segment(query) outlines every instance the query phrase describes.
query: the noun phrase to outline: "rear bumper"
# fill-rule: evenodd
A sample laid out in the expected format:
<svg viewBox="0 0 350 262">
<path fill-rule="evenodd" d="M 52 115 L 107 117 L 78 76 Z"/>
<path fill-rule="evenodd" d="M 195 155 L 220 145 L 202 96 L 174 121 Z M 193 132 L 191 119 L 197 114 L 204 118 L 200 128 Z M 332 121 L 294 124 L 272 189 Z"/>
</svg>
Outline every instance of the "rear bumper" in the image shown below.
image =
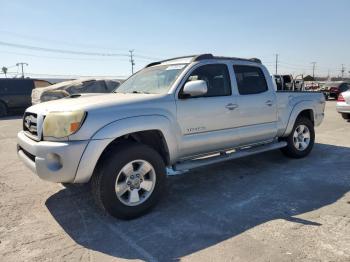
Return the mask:
<svg viewBox="0 0 350 262">
<path fill-rule="evenodd" d="M 342 113 L 350 113 L 350 104 L 348 104 L 345 102 L 337 102 L 336 107 L 337 112 Z"/>
<path fill-rule="evenodd" d="M 18 144 L 17 149 L 18 156 L 29 169 L 38 175 L 41 179 L 53 182 L 73 182 L 75 178 L 80 160 L 89 141 L 78 141 L 56 142 L 43 141 L 37 142 L 27 137 L 23 131 L 18 133 L 17 140 Z"/>
</svg>

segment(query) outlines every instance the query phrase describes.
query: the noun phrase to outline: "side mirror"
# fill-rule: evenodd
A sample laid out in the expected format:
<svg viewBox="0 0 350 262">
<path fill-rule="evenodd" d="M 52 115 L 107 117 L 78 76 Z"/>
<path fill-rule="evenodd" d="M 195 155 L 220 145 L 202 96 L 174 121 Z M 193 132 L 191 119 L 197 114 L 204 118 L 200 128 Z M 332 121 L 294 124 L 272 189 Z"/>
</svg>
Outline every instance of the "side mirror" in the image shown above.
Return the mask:
<svg viewBox="0 0 350 262">
<path fill-rule="evenodd" d="M 196 80 L 188 82 L 184 86 L 182 94 L 186 97 L 187 96 L 192 97 L 196 97 L 205 95 L 207 92 L 208 91 L 207 84 L 204 80 Z"/>
</svg>

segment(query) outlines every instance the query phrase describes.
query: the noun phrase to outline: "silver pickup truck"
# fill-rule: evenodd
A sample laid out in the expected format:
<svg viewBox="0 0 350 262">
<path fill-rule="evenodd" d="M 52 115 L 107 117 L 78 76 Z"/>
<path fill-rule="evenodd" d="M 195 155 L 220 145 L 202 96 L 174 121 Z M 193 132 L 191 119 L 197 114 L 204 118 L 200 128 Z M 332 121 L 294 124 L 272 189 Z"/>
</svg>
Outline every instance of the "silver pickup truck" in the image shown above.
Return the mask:
<svg viewBox="0 0 350 262">
<path fill-rule="evenodd" d="M 258 59 L 246 59 L 226 57 L 217 57 L 210 54 L 182 57 L 151 63 L 128 79 L 113 94 L 94 95 L 82 97 L 78 95 L 33 106 L 27 109 L 23 118 L 23 131 L 18 132 L 18 157 L 43 180 L 61 183 L 90 183 L 98 205 L 115 217 L 126 219 L 137 217 L 143 214 L 156 204 L 165 188 L 167 174 L 175 174 L 198 167 L 272 150 L 279 149 L 288 157 L 301 158 L 309 154 L 313 146 L 315 138 L 314 127 L 322 122 L 324 115 L 325 99 L 322 93 L 294 92 L 276 92 L 274 82 L 268 71 Z"/>
</svg>

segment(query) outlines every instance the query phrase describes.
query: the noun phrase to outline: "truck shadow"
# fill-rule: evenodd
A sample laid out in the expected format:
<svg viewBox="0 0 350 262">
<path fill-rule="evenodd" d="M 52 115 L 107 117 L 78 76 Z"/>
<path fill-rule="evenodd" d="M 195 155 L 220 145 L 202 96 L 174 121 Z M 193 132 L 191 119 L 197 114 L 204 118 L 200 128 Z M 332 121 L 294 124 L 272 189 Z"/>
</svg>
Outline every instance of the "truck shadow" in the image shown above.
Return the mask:
<svg viewBox="0 0 350 262">
<path fill-rule="evenodd" d="M 322 226 L 311 212 L 331 204 L 344 196 L 350 190 L 349 164 L 345 156 L 350 156 L 350 148 L 323 144 L 316 144 L 311 156 L 304 159 L 296 160 L 285 158 L 277 151 L 220 164 L 192 171 L 186 175 L 170 177 L 168 194 L 152 212 L 140 218 L 129 221 L 120 221 L 102 213 L 96 208 L 89 192 L 81 187 L 64 189 L 47 199 L 46 206 L 56 220 L 71 238 L 83 247 L 119 258 L 167 261 L 180 259 L 182 257 L 207 248 L 238 235 L 261 224 L 277 219 L 281 219 L 307 226 Z"/>
</svg>

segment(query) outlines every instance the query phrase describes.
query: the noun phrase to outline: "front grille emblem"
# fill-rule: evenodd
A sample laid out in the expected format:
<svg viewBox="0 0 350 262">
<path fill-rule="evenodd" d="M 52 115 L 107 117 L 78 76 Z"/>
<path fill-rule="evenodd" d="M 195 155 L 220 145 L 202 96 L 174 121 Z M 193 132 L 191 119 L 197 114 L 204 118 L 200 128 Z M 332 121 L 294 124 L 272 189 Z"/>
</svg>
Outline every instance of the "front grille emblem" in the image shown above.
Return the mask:
<svg viewBox="0 0 350 262">
<path fill-rule="evenodd" d="M 24 120 L 24 124 L 27 129 L 30 130 L 30 129 L 32 122 L 32 116 L 30 115 L 28 116 L 26 116 Z"/>
</svg>

